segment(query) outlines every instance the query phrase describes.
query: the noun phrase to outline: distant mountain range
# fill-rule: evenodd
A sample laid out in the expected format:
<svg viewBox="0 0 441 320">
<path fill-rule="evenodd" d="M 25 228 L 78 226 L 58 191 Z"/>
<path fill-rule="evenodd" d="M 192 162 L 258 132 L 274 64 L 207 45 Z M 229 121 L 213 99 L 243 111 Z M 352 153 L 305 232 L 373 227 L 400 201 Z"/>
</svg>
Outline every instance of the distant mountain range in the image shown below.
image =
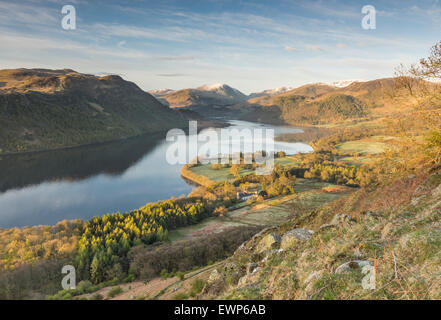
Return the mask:
<svg viewBox="0 0 441 320">
<path fill-rule="evenodd" d="M 225 84 L 206 85 L 196 88 L 191 88 L 178 90 L 164 89 L 151 90 L 149 93 L 156 97 L 162 103 L 173 108 L 197 108 L 203 106 L 229 106 L 247 101 L 253 103 L 257 102 L 265 104 L 265 101 L 269 101 L 272 97 L 284 94 L 299 94 L 309 96 L 315 96 L 345 87 L 355 82 L 361 82 L 361 80 L 343 80 L 328 84 L 322 83 L 308 84 L 297 88 L 289 87 L 282 87 L 273 89 L 269 89 L 253 93 L 246 95 L 239 90 Z"/>
<path fill-rule="evenodd" d="M 125 138 L 142 134 L 162 131 L 176 127 L 185 127 L 186 119 L 182 114 L 161 104 L 151 95 L 140 89 L 136 84 L 124 80 L 120 77 L 113 75 L 101 77 L 79 73 L 69 69 L 59 70 L 33 69 L 14 69 L 10 70 L 0 70 L 0 148 L 3 152 L 17 152 L 41 150 L 87 144 Z"/>
<path fill-rule="evenodd" d="M 239 90 L 225 84 L 215 84 L 213 85 L 206 85 L 196 88 L 183 89 L 179 90 L 165 89 L 150 90 L 149 93 L 157 98 L 162 103 L 173 108 L 188 107 L 194 107 L 211 105 L 222 106 L 232 105 L 246 101 L 250 99 L 262 97 L 269 97 L 289 91 L 293 89 L 292 87 L 283 87 L 274 89 L 270 89 L 246 95 Z"/>
<path fill-rule="evenodd" d="M 279 87 L 281 88 L 272 89 L 268 89 L 260 92 L 252 93 L 248 96 L 249 99 L 267 96 L 271 96 L 283 93 L 291 90 L 295 88 L 289 87 Z"/>
<path fill-rule="evenodd" d="M 136 84 L 126 81 L 115 75 L 101 77 L 79 73 L 69 69 L 57 70 L 35 69 L 0 70 L 0 153 L 32 151 L 74 146 L 119 139 L 186 126 L 187 119 L 196 119 L 209 125 L 221 125 L 207 119 L 239 119 L 272 123 L 303 124 L 317 124 L 373 115 L 374 111 L 389 112 L 395 108 L 405 106 L 409 97 L 401 101 L 399 105 L 391 103 L 388 98 L 394 94 L 394 79 L 381 79 L 369 81 L 344 80 L 330 84 L 319 83 L 309 84 L 297 88 L 281 87 L 247 95 L 225 84 L 206 85 L 193 89 L 174 90 L 168 89 L 153 90 L 148 93 L 140 89 Z"/>
<path fill-rule="evenodd" d="M 336 121 L 343 121 L 363 117 L 370 117 L 379 114 L 392 113 L 405 108 L 412 99 L 407 92 L 397 92 L 394 78 L 387 78 L 369 81 L 343 81 L 332 85 L 321 83 L 309 84 L 272 96 L 254 98 L 247 101 L 247 105 L 242 105 L 240 109 L 244 111 L 238 117 L 243 120 L 292 124 L 321 124 Z M 396 99 L 391 98 L 398 95 L 403 95 L 402 100 Z"/>
</svg>

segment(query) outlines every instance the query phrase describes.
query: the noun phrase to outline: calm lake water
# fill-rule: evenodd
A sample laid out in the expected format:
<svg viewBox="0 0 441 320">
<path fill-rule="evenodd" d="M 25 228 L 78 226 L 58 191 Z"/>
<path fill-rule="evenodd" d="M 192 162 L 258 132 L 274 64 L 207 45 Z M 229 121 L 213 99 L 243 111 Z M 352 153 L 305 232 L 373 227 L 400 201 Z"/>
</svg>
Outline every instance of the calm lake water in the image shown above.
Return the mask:
<svg viewBox="0 0 441 320">
<path fill-rule="evenodd" d="M 64 219 L 88 219 L 94 216 L 115 212 L 123 212 L 138 208 L 149 202 L 168 199 L 173 196 L 187 195 L 194 188 L 180 177 L 181 164 L 170 165 L 166 160 L 166 152 L 173 142 L 165 140 L 165 134 L 144 136 L 117 142 L 55 151 L 11 156 L 0 156 L 0 227 L 4 228 L 40 225 L 52 225 Z M 260 128 L 274 129 L 275 134 L 301 132 L 301 129 L 265 125 L 241 121 L 230 121 L 231 126 L 227 129 Z M 275 151 L 283 150 L 290 154 L 313 151 L 310 146 L 300 143 L 275 142 Z M 227 142 L 233 144 L 237 142 Z"/>
</svg>

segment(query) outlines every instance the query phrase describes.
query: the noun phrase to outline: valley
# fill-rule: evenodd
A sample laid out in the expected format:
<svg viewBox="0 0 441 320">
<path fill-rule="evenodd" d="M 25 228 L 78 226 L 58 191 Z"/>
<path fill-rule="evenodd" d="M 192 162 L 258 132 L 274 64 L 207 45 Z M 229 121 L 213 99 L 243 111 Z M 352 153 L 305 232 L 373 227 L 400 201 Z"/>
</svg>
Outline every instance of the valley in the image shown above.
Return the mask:
<svg viewBox="0 0 441 320">
<path fill-rule="evenodd" d="M 226 85 L 206 86 L 175 92 L 166 91 L 154 92 L 162 103 L 166 100 L 171 108 L 154 100 L 158 126 L 168 127 L 183 120 L 200 119 L 216 127 L 275 129 L 274 169 L 267 175 L 257 175 L 255 170 L 263 166 L 256 161 L 247 164 L 242 153 L 238 163 L 205 164 L 200 161 L 172 168 L 163 160 L 168 144 L 162 140 L 147 139 L 141 134 L 156 132 L 154 128 L 141 123 L 133 137 L 112 143 L 39 154 L 2 155 L 2 166 L 14 168 L 2 181 L 3 192 L 0 196 L 4 208 L 17 208 L 8 216 L 18 218 L 25 212 L 36 218 L 30 227 L 9 221 L 0 231 L 0 298 L 9 299 L 231 299 L 440 299 L 441 283 L 439 279 L 441 139 L 440 85 L 415 76 L 391 78 L 334 85 L 312 84 L 292 89 L 268 91 L 268 95 L 249 97 Z M 88 93 L 89 97 L 104 90 L 103 83 L 123 80 L 82 75 L 69 71 L 38 71 L 30 80 L 8 80 L 1 90 L 8 100 L 13 95 L 50 94 L 49 100 L 74 88 L 77 78 L 97 86 Z M 67 263 L 76 266 L 79 280 L 77 288 L 60 290 L 60 267 Z M 363 287 L 365 267 L 372 267 L 376 275 L 375 288 L 368 291 Z M 134 114 L 118 117 L 120 127 L 133 116 L 154 114 L 144 106 L 139 110 L 132 104 Z M 60 163 L 60 159 L 68 164 L 44 174 L 42 168 L 51 163 Z M 87 208 L 85 200 L 95 198 L 97 205 L 106 204 L 108 209 Z M 106 112 L 107 104 L 94 102 L 91 106 L 97 114 Z M 123 84 L 144 98 L 155 99 L 128 84 Z M 47 143 L 37 145 L 46 147 L 56 139 L 42 135 Z M 26 192 L 33 195 L 38 201 L 24 201 Z M 52 216 L 62 211 L 68 221 Z M 44 213 L 48 215 L 47 225 L 40 226 Z M 95 169 L 90 165 L 98 160 L 104 163 Z M 38 72 L 55 75 L 42 79 Z M 3 108 L 9 117 L 15 114 L 8 108 Z M 47 193 L 51 186 L 61 194 Z M 90 196 L 81 200 L 79 191 Z M 4 144 L 5 151 L 12 150 L 10 144 Z M 78 206 L 69 209 L 69 200 Z M 57 196 L 60 201 L 50 210 Z M 24 214 L 23 221 L 33 221 Z M 36 125 L 35 118 L 26 124 Z"/>
</svg>

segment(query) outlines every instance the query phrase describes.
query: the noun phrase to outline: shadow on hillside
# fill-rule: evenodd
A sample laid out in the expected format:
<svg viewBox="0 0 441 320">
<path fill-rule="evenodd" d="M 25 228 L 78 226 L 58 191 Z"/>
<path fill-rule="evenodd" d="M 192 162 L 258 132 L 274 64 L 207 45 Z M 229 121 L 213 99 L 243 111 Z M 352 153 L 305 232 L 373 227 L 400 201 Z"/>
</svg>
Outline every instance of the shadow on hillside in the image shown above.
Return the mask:
<svg viewBox="0 0 441 320">
<path fill-rule="evenodd" d="M 63 180 L 82 180 L 100 174 L 120 175 L 153 150 L 164 137 L 160 134 L 156 135 L 146 135 L 119 141 L 73 148 L 60 150 L 31 153 L 16 155 L 10 155 L 0 156 L 0 192 L 5 192 L 12 189 L 17 189 L 32 185 L 39 184 L 46 181 Z"/>
</svg>

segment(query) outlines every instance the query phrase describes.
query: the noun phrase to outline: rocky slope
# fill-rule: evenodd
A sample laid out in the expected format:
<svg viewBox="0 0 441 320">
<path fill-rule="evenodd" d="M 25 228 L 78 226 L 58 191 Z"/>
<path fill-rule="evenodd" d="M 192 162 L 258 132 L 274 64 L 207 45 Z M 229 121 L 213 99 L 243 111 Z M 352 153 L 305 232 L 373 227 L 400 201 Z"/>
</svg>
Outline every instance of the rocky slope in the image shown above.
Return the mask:
<svg viewBox="0 0 441 320">
<path fill-rule="evenodd" d="M 185 120 L 182 115 L 164 106 L 153 97 L 134 84 L 114 75 L 101 77 L 79 73 L 72 70 L 15 69 L 13 70 L 0 70 L 0 149 L 4 152 L 18 152 L 40 150 L 94 143 L 125 138 L 142 134 L 162 131 L 175 127 L 185 127 Z"/>
<path fill-rule="evenodd" d="M 439 216 L 441 212 L 441 172 L 428 175 L 415 176 L 411 175 L 390 185 L 387 190 L 402 190 L 401 198 L 398 205 L 392 194 L 383 190 L 371 192 L 367 195 L 363 205 L 368 208 L 355 215 L 352 207 L 361 195 L 361 191 L 316 211 L 299 215 L 290 222 L 275 228 L 265 229 L 238 248 L 234 255 L 215 268 L 211 273 L 199 299 L 223 298 L 233 299 L 441 299 L 441 282 L 439 278 L 439 266 L 440 262 L 439 247 L 441 241 Z M 406 186 L 403 192 L 403 182 Z"/>
</svg>

